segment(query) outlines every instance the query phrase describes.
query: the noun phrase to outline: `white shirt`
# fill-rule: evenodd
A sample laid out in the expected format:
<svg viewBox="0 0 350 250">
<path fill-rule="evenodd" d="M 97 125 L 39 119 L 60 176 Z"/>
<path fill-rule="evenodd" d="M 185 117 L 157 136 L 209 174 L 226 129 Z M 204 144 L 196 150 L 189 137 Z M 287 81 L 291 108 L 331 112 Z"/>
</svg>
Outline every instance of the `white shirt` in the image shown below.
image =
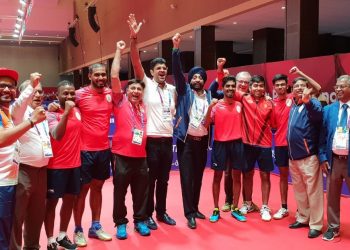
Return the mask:
<svg viewBox="0 0 350 250">
<path fill-rule="evenodd" d="M 208 108 L 209 105 L 206 96 L 205 91 L 202 95 L 198 96 L 196 92 L 194 90 L 194 99 L 191 107 L 190 116 L 189 115 L 190 120 L 187 133 L 193 136 L 198 136 L 198 137 L 207 135 L 208 134 L 208 130 L 207 129 L 203 124 Z M 200 119 L 201 122 L 200 122 L 198 127 L 194 126 L 195 124 L 199 122 L 193 121 L 195 120 L 195 116 Z"/>
<path fill-rule="evenodd" d="M 346 136 L 347 143 L 346 141 L 347 148 L 345 149 L 340 149 L 336 148 L 336 133 L 338 132 L 335 132 L 335 136 L 333 137 L 332 148 L 333 153 L 339 155 L 348 155 L 349 147 L 349 138 L 350 137 Z M 340 101 L 339 102 L 339 106 L 338 117 L 337 124 L 340 120 L 340 118 L 342 114 L 343 110 L 342 106 L 344 103 Z M 347 125 L 349 121 L 350 111 L 350 102 L 349 100 L 346 104 L 348 105 L 347 110 Z M 349 127 L 348 130 L 349 132 Z M 337 131 L 337 128 L 336 129 Z"/>
<path fill-rule="evenodd" d="M 35 125 L 32 129 L 30 129 L 23 135 L 19 139 L 19 145 L 18 143 L 19 149 L 19 157 L 20 163 L 26 164 L 35 167 L 42 167 L 47 166 L 49 159 L 50 158 L 44 157 L 44 153 L 42 143 L 44 141 L 50 141 L 48 124 L 47 120 Z M 24 115 L 24 119 L 28 119 L 31 115 L 34 110 L 28 105 L 26 111 Z"/>
<path fill-rule="evenodd" d="M 176 90 L 175 86 L 166 83 L 163 88 L 158 87 L 158 83 L 149 78 L 145 75 L 143 81 L 146 87 L 145 87 L 143 100 L 146 107 L 147 117 L 147 136 L 154 137 L 173 137 L 173 121 L 176 111 L 175 106 L 175 102 Z M 164 115 L 164 109 L 170 112 Z M 169 115 L 166 120 L 165 116 Z"/>
<path fill-rule="evenodd" d="M 15 163 L 14 159 L 14 155 L 16 147 L 17 142 L 11 145 L 6 147 L 0 148 L 0 186 L 10 186 L 18 184 L 18 158 Z M 28 104 L 32 99 L 33 89 L 30 84 L 21 94 L 17 100 L 10 106 L 10 113 L 13 120 L 15 115 L 17 118 L 17 125 L 23 121 L 23 116 L 25 111 Z M 12 122 L 6 129 L 14 126 Z"/>
</svg>

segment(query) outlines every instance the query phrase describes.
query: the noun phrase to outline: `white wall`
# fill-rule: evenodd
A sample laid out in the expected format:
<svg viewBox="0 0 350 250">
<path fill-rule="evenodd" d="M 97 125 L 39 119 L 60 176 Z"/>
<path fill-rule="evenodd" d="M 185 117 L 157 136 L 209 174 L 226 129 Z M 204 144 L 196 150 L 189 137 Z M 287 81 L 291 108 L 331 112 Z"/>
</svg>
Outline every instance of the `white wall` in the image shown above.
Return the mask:
<svg viewBox="0 0 350 250">
<path fill-rule="evenodd" d="M 42 74 L 43 78 L 42 83 L 44 87 L 52 87 L 56 86 L 59 81 L 59 46 L 36 46 L 4 45 L 0 45 L 0 67 L 4 67 L 13 69 L 19 71 L 19 83 L 29 78 L 30 73 L 34 72 L 38 72 Z"/>
</svg>

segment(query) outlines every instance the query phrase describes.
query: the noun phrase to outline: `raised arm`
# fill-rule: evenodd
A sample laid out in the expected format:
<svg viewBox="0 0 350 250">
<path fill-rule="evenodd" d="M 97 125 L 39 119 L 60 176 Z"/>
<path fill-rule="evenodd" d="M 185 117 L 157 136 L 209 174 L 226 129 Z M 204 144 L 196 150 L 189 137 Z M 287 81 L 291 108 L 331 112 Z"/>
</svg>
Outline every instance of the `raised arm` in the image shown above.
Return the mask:
<svg viewBox="0 0 350 250">
<path fill-rule="evenodd" d="M 179 48 L 181 40 L 181 36 L 178 32 L 173 36 L 172 41 L 173 41 L 172 60 L 172 70 L 175 84 L 178 95 L 185 95 L 186 91 L 186 82 L 185 78 L 183 74 L 181 62 L 180 57 L 180 52 Z"/>
<path fill-rule="evenodd" d="M 21 123 L 23 121 L 23 117 L 27 107 L 30 103 L 32 99 L 34 93 L 34 89 L 40 84 L 41 76 L 43 76 L 39 73 L 37 72 L 30 74 L 30 83 L 24 90 L 16 100 L 10 107 L 11 111 L 11 115 L 13 120 L 16 125 Z"/>
<path fill-rule="evenodd" d="M 60 121 L 54 126 L 50 127 L 50 132 L 52 137 L 56 140 L 61 140 L 65 134 L 68 117 L 71 111 L 75 107 L 75 103 L 72 101 L 66 101 L 65 104 L 65 109 Z M 49 118 L 49 126 L 51 122 Z"/>
<path fill-rule="evenodd" d="M 41 122 L 46 119 L 45 111 L 43 107 L 37 107 L 33 112 L 31 118 L 21 122 L 21 123 L 16 126 L 12 128 L 6 128 L 6 129 L 1 126 L 0 127 L 0 147 L 5 147 L 11 145 L 31 128 L 36 124 Z M 1 123 L 1 119 L 0 117 L 0 121 Z"/>
<path fill-rule="evenodd" d="M 208 128 L 212 121 L 211 117 L 211 113 L 213 108 L 218 102 L 218 100 L 214 98 L 213 98 L 208 108 L 206 115 L 204 119 L 204 127 Z"/>
<path fill-rule="evenodd" d="M 134 14 L 129 14 L 129 16 L 127 22 L 129 24 L 130 32 L 130 54 L 133 67 L 136 79 L 140 80 L 144 80 L 143 79 L 145 75 L 144 70 L 141 63 L 139 52 L 137 45 L 137 38 L 138 32 L 139 32 L 142 25 L 142 22 L 138 23 L 137 22 Z"/>
<path fill-rule="evenodd" d="M 308 81 L 312 88 L 318 92 L 321 90 L 321 85 L 318 83 L 313 79 L 300 70 L 298 67 L 295 66 L 290 69 L 290 73 L 293 73 L 298 74 L 303 77 Z"/>
<path fill-rule="evenodd" d="M 111 70 L 111 81 L 112 91 L 114 94 L 118 94 L 122 92 L 121 89 L 121 84 L 119 76 L 120 69 L 121 55 L 122 50 L 125 48 L 125 42 L 123 41 L 118 41 L 116 44 L 116 50 L 112 65 Z"/>
</svg>

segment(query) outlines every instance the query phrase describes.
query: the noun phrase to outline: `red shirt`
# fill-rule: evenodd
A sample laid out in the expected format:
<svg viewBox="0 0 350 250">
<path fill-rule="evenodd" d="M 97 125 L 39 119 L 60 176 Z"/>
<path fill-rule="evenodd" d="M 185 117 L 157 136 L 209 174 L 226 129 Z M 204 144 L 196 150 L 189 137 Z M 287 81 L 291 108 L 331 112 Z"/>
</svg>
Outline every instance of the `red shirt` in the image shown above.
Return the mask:
<svg viewBox="0 0 350 250">
<path fill-rule="evenodd" d="M 229 104 L 223 100 L 220 100 L 213 108 L 211 112 L 211 119 L 215 125 L 214 134 L 214 141 L 227 141 L 234 140 L 242 138 L 242 103 L 235 101 L 231 104 Z"/>
<path fill-rule="evenodd" d="M 125 95 L 121 94 L 117 94 L 113 97 L 115 102 L 114 109 L 114 113 L 116 130 L 113 136 L 112 141 L 112 151 L 113 153 L 129 157 L 146 157 L 146 129 L 147 120 L 145 108 L 143 104 L 136 108 L 130 103 Z M 134 129 L 137 129 L 143 131 L 142 140 L 141 145 L 133 143 L 133 133 Z"/>
<path fill-rule="evenodd" d="M 111 89 L 107 88 L 104 88 L 102 93 L 99 93 L 90 86 L 87 86 L 76 91 L 76 99 L 75 101 L 80 110 L 82 117 L 83 130 L 82 133 L 82 150 L 87 151 L 99 151 L 104 150 L 109 148 L 109 142 L 108 138 L 110 123 L 110 118 L 112 111 L 113 106 L 112 103 L 112 98 Z"/>
<path fill-rule="evenodd" d="M 82 126 L 80 113 L 78 109 L 74 108 L 69 114 L 65 133 L 62 139 L 58 141 L 58 140 L 53 139 L 51 135 L 50 136 L 53 154 L 53 157 L 49 159 L 48 168 L 51 169 L 64 169 L 80 167 L 81 163 L 80 155 L 81 145 L 81 138 Z M 50 132 L 55 128 L 61 119 L 61 118 L 65 110 L 60 109 L 56 112 L 48 112 L 47 120 L 48 120 Z"/>
<path fill-rule="evenodd" d="M 274 106 L 272 100 L 266 100 L 264 97 L 257 101 L 249 94 L 248 95 L 244 95 L 237 90 L 235 93 L 235 99 L 241 100 L 243 107 L 242 119 L 243 129 L 243 142 L 247 144 L 259 146 L 264 147 L 272 147 L 272 135 L 271 128 L 275 128 L 275 121 Z"/>
<path fill-rule="evenodd" d="M 284 99 L 277 98 L 273 100 L 275 107 L 275 117 L 276 121 L 275 122 L 276 126 L 275 139 L 275 146 L 287 146 L 287 133 L 289 114 L 292 106 L 293 100 L 293 95 L 289 95 Z"/>
</svg>

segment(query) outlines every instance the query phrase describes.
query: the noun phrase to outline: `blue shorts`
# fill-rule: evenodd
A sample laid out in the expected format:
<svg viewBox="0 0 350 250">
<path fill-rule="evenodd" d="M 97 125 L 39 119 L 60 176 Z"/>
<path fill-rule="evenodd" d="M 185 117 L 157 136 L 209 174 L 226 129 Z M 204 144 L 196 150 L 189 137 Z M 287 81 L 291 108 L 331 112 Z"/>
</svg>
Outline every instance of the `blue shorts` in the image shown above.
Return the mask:
<svg viewBox="0 0 350 250">
<path fill-rule="evenodd" d="M 274 168 L 272 156 L 272 149 L 270 148 L 265 148 L 258 146 L 254 146 L 246 144 L 244 144 L 244 149 L 247 165 L 247 171 L 250 171 L 254 169 L 256 163 L 258 163 L 259 169 L 264 172 L 269 172 L 273 171 Z"/>
<path fill-rule="evenodd" d="M 276 146 L 274 150 L 275 152 L 275 164 L 279 167 L 287 167 L 289 166 L 289 162 L 288 147 L 286 146 Z"/>
<path fill-rule="evenodd" d="M 79 166 L 78 168 L 60 169 L 47 169 L 47 198 L 50 199 L 57 198 L 61 198 L 66 194 L 78 195 L 80 192 L 81 181 L 80 180 L 80 172 L 81 168 Z"/>
<path fill-rule="evenodd" d="M 241 139 L 237 140 L 225 141 L 226 142 L 216 141 L 213 142 L 213 148 L 211 157 L 212 161 L 212 169 L 222 171 L 224 171 L 229 168 L 243 171 L 247 168 L 244 159 L 244 149 L 243 144 Z"/>
<path fill-rule="evenodd" d="M 107 150 L 97 151 L 81 151 L 81 159 L 82 167 L 81 174 L 82 184 L 86 184 L 90 183 L 93 179 L 101 180 L 105 180 L 109 178 L 111 173 L 110 171 L 111 169 L 111 165 L 112 155 L 110 149 L 105 149 Z"/>
</svg>

